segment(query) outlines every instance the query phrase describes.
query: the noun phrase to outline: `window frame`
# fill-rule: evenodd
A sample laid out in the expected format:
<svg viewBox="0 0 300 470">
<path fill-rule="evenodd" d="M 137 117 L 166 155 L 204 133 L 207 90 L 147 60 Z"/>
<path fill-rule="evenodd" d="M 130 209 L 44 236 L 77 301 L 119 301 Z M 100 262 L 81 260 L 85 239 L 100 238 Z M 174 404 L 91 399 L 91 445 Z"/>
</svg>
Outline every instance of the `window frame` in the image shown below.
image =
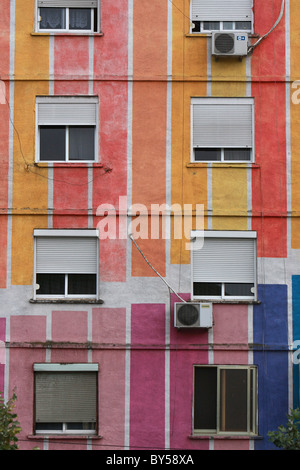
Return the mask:
<svg viewBox="0 0 300 470">
<path fill-rule="evenodd" d="M 99 251 L 99 233 L 98 229 L 72 229 L 68 230 L 62 229 L 35 229 L 33 235 L 34 252 L 33 275 L 33 300 L 71 300 L 88 299 L 99 300 Z M 88 237 L 95 238 L 97 242 L 96 254 L 97 258 L 96 287 L 96 294 L 67 294 L 66 278 L 69 273 L 64 273 L 65 277 L 65 291 L 64 295 L 58 294 L 43 294 L 39 295 L 36 288 L 37 282 L 37 245 L 36 247 L 38 237 L 51 237 L 55 238 L 66 237 L 75 238 Z M 81 272 L 76 274 L 82 274 Z"/>
<path fill-rule="evenodd" d="M 65 16 L 66 22 L 66 29 L 48 29 L 40 28 L 40 8 L 51 8 L 51 7 L 41 7 L 38 4 L 38 0 L 35 0 L 35 32 L 38 33 L 54 34 L 85 35 L 90 35 L 99 34 L 101 30 L 101 20 L 100 22 L 101 14 L 101 0 L 97 0 L 97 5 L 95 8 L 91 7 L 86 8 L 91 10 L 91 30 L 74 30 L 69 28 L 69 8 L 79 8 L 75 6 L 56 7 L 52 7 L 52 8 L 62 8 L 66 10 Z M 96 9 L 97 21 L 97 29 L 98 30 L 94 31 L 95 20 L 94 18 Z"/>
<path fill-rule="evenodd" d="M 193 387 L 192 422 L 192 429 L 193 435 L 217 435 L 224 436 L 228 435 L 237 436 L 254 436 L 258 434 L 258 369 L 256 365 L 246 365 L 234 364 L 230 365 L 210 364 L 205 365 L 199 364 L 193 364 Z M 221 414 L 221 370 L 247 370 L 247 431 L 224 431 L 220 430 Z M 196 404 L 195 377 L 197 368 L 213 368 L 217 369 L 216 412 L 216 429 L 195 429 L 195 412 Z M 252 417 L 250 412 L 251 408 L 251 394 L 250 389 L 251 383 L 250 378 L 253 371 L 253 378 Z"/>
<path fill-rule="evenodd" d="M 251 23 L 251 27 L 248 29 L 244 29 L 236 28 L 236 23 L 241 22 L 243 21 L 237 21 L 239 20 L 230 21 L 226 20 L 226 21 L 221 20 L 219 21 L 212 21 L 220 24 L 220 28 L 218 29 L 204 29 L 204 23 L 208 22 L 207 21 L 195 20 L 193 20 L 191 26 L 190 33 L 193 34 L 209 34 L 213 32 L 242 32 L 250 34 L 253 32 L 252 22 L 250 19 L 249 22 Z M 193 24 L 195 21 L 199 21 L 200 23 L 200 31 L 193 32 Z M 227 23 L 225 22 L 229 22 L 233 23 L 233 27 L 232 29 L 228 29 L 224 28 L 224 23 Z"/>
<path fill-rule="evenodd" d="M 191 97 L 190 104 L 190 163 L 205 164 L 209 163 L 218 164 L 230 164 L 234 165 L 243 163 L 244 164 L 251 164 L 255 163 L 255 103 L 253 97 L 235 97 L 231 98 L 217 97 Z M 208 105 L 234 105 L 238 106 L 243 104 L 246 105 L 251 105 L 251 137 L 250 160 L 224 160 L 224 150 L 243 148 L 240 146 L 234 146 L 230 147 L 226 146 L 220 147 L 216 146 L 204 147 L 194 146 L 194 138 L 193 134 L 194 120 L 194 106 L 203 104 Z M 196 160 L 194 148 L 204 148 L 202 149 L 216 148 L 221 151 L 221 160 Z M 250 147 L 243 147 L 248 148 Z"/>
<path fill-rule="evenodd" d="M 72 165 L 80 163 L 90 164 L 99 162 L 99 101 L 98 96 L 60 96 L 36 96 L 35 128 L 35 162 L 39 164 L 41 163 L 52 164 L 65 164 Z M 44 124 L 39 122 L 39 104 L 49 105 L 70 104 L 79 105 L 94 104 L 96 109 L 95 124 L 78 124 L 80 123 L 72 124 L 63 123 L 53 124 Z M 40 128 L 46 126 L 52 127 L 59 126 L 65 128 L 65 160 L 40 160 Z M 69 158 L 69 127 L 94 127 L 94 160 L 75 160 Z"/>
<path fill-rule="evenodd" d="M 99 363 L 70 363 L 66 364 L 62 363 L 34 363 L 33 366 L 34 397 L 33 422 L 33 431 L 34 435 L 80 435 L 93 436 L 98 434 L 99 420 Z M 37 430 L 36 427 L 37 424 L 36 419 L 36 373 L 40 372 L 86 372 L 95 372 L 96 376 L 96 414 L 95 429 L 87 430 L 77 429 L 79 430 L 71 429 L 67 429 L 67 423 L 62 422 L 62 430 L 53 430 L 43 429 Z"/>
<path fill-rule="evenodd" d="M 255 240 L 253 250 L 254 248 L 254 267 L 253 265 L 254 273 L 254 286 L 253 288 L 254 292 L 253 296 L 231 296 L 225 295 L 225 286 L 228 282 L 221 281 L 218 283 L 222 284 L 222 290 L 220 296 L 207 295 L 194 295 L 194 275 L 193 277 L 194 270 L 193 247 L 191 243 L 191 259 L 190 257 L 191 265 L 191 300 L 200 300 L 221 301 L 229 303 L 232 301 L 240 301 L 253 302 L 257 301 L 257 288 L 258 284 L 257 279 L 257 233 L 254 231 L 222 231 L 206 230 L 204 231 L 191 231 L 191 242 L 200 238 L 212 238 L 247 239 L 251 239 Z"/>
</svg>

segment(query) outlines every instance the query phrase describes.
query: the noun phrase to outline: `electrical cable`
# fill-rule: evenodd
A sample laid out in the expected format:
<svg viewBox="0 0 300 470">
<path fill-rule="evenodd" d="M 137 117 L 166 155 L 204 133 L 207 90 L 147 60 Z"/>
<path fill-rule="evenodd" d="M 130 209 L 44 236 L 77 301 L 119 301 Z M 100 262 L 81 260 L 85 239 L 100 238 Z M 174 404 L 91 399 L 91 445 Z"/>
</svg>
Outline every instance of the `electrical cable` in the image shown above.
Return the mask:
<svg viewBox="0 0 300 470">
<path fill-rule="evenodd" d="M 148 260 L 134 239 L 132 235 L 133 234 L 129 234 L 129 237 L 136 247 L 144 259 L 151 268 L 160 278 L 167 286 L 181 301 L 186 303 L 186 301 L 182 298 L 177 293 L 168 283 L 160 274 L 152 265 Z"/>
<path fill-rule="evenodd" d="M 94 177 L 90 180 L 84 183 L 73 183 L 69 181 L 65 180 L 61 180 L 56 178 L 50 178 L 50 177 L 31 170 L 32 165 L 35 168 L 35 164 L 28 163 L 25 156 L 23 151 L 22 144 L 19 132 L 15 125 L 15 124 L 11 116 L 11 109 L 10 104 L 5 94 L 4 96 L 5 100 L 8 107 L 8 114 L 9 120 L 12 126 L 15 133 L 16 133 L 19 145 L 19 149 L 23 160 L 25 165 L 26 170 L 33 174 L 50 181 L 62 183 L 68 185 L 75 186 L 79 187 L 87 185 L 91 183 L 98 178 L 112 171 L 112 168 L 108 167 L 101 167 L 104 169 L 104 173 L 99 174 L 97 177 Z M 49 167 L 46 168 L 49 169 Z M 0 79 L 1 81 L 1 76 Z"/>
<path fill-rule="evenodd" d="M 276 21 L 272 27 L 267 33 L 262 36 L 253 44 L 248 48 L 248 53 L 251 52 L 253 52 L 254 48 L 258 46 L 262 40 L 264 40 L 277 26 L 281 20 L 283 16 L 285 5 L 285 0 L 282 0 L 281 8 L 279 16 Z"/>
</svg>

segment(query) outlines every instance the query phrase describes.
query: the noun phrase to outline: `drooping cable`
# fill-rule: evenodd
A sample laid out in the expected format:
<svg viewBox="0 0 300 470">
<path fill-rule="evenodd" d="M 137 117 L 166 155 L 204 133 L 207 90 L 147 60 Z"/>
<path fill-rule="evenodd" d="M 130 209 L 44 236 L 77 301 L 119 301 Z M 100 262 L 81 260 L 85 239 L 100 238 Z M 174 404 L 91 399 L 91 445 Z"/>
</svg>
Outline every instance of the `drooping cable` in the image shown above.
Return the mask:
<svg viewBox="0 0 300 470">
<path fill-rule="evenodd" d="M 148 260 L 134 239 L 132 235 L 133 234 L 129 234 L 129 237 L 136 247 L 144 259 L 151 268 L 160 278 L 168 287 L 181 301 L 186 303 L 186 301 L 182 298 L 177 293 L 168 283 L 160 274 L 152 265 Z"/>
<path fill-rule="evenodd" d="M 253 52 L 254 48 L 258 46 L 262 40 L 264 40 L 277 26 L 281 20 L 283 16 L 285 5 L 285 0 L 282 0 L 281 8 L 279 16 L 276 21 L 272 27 L 267 33 L 260 37 L 257 41 L 248 48 L 248 53 L 251 52 Z"/>
</svg>

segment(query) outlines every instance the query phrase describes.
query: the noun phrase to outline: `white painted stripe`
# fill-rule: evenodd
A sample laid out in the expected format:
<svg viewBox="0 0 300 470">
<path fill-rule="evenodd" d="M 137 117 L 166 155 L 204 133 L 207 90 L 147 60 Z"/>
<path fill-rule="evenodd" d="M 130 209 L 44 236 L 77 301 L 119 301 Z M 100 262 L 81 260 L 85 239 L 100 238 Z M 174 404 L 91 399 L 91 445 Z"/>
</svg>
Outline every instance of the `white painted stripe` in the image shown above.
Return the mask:
<svg viewBox="0 0 300 470">
<path fill-rule="evenodd" d="M 291 61 L 290 38 L 290 0 L 285 0 L 285 43 L 286 65 L 286 166 L 287 164 L 286 172 L 287 194 L 287 210 L 288 214 L 291 214 L 291 100 L 290 67 Z M 289 349 L 292 349 L 293 335 L 293 323 L 292 300 L 292 280 L 290 275 L 287 279 L 288 289 L 288 333 Z M 289 408 L 293 408 L 293 367 L 292 356 L 289 361 L 288 381 L 289 385 Z M 288 254 L 291 253 L 291 217 L 287 217 L 287 246 Z M 292 350 L 290 354 L 292 355 Z"/>
<path fill-rule="evenodd" d="M 53 36 L 49 36 L 49 95 L 54 95 L 54 45 L 55 37 Z"/>
<path fill-rule="evenodd" d="M 132 114 L 132 84 L 133 62 L 133 0 L 128 0 L 128 110 L 127 117 L 128 121 L 127 126 L 127 209 L 129 203 L 131 206 L 132 194 Z M 125 357 L 125 411 L 124 434 L 124 446 L 125 450 L 129 450 L 130 440 L 130 393 L 131 353 L 130 348 L 126 348 Z M 126 309 L 126 344 L 130 346 L 131 340 L 131 304 Z M 126 274 L 129 280 L 131 276 L 131 241 L 128 237 L 127 240 Z"/>
<path fill-rule="evenodd" d="M 166 203 L 168 207 L 171 207 L 171 141 L 172 117 L 172 35 L 172 3 L 168 1 L 168 27 L 167 72 L 168 76 L 167 91 L 167 106 L 166 129 Z M 166 305 L 165 318 L 165 449 L 170 449 L 170 351 L 169 347 L 170 341 L 170 318 L 171 314 L 170 295 L 171 294 L 169 290 L 169 301 Z M 170 266 L 170 252 L 171 248 L 170 233 L 170 227 L 171 221 L 169 216 L 165 219 L 166 227 L 166 267 Z"/>
<path fill-rule="evenodd" d="M 13 198 L 13 156 L 14 134 L 14 84 L 15 52 L 15 0 L 10 0 L 10 54 L 9 75 L 10 79 L 9 86 L 9 145 L 8 153 L 9 151 L 8 174 L 8 208 L 12 210 Z M 7 288 L 11 287 L 11 253 L 12 221 L 12 215 L 8 215 L 7 226 Z M 9 348 L 6 348 L 5 355 L 4 389 L 4 398 L 6 402 L 9 398 Z M 10 317 L 6 316 L 6 342 L 10 343 Z"/>
</svg>

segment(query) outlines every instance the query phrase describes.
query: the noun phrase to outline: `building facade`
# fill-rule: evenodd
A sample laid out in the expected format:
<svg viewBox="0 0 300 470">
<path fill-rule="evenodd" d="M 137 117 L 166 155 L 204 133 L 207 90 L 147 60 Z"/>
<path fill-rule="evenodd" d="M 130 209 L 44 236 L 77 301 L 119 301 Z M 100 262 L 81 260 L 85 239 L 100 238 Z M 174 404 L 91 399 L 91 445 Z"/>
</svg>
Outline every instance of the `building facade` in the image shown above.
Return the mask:
<svg viewBox="0 0 300 470">
<path fill-rule="evenodd" d="M 288 410 L 299 406 L 299 368 L 297 350 L 300 339 L 300 250 L 299 223 L 300 192 L 297 178 L 300 162 L 297 127 L 300 117 L 298 94 L 300 75 L 297 0 L 151 0 L 2 0 L 0 20 L 0 170 L 0 389 L 7 400 L 15 389 L 18 398 L 16 410 L 22 429 L 19 439 L 20 448 L 103 450 L 120 449 L 260 450 L 273 448 L 266 435 L 285 422 Z"/>
</svg>

